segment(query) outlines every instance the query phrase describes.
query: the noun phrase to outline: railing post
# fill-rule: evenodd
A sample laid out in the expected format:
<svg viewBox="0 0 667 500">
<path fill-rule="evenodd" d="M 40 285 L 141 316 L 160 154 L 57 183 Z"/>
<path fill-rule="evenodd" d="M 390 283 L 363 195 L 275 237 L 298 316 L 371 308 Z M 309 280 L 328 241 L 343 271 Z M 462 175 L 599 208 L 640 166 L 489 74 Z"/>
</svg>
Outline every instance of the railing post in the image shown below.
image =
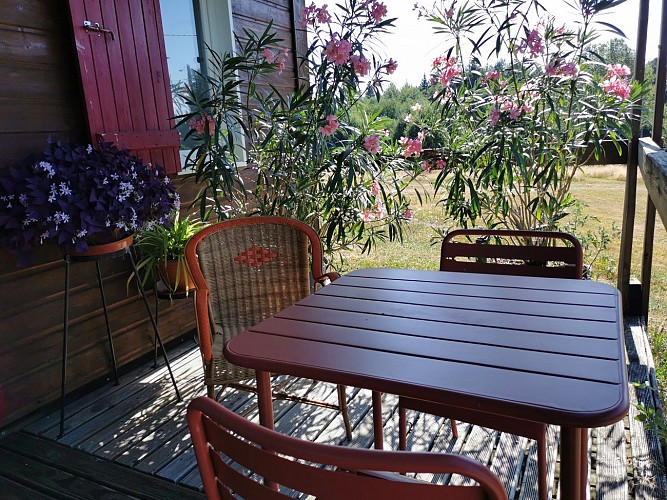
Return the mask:
<svg viewBox="0 0 667 500">
<path fill-rule="evenodd" d="M 626 183 L 621 242 L 618 271 L 617 286 L 621 293 L 624 311 L 627 315 L 630 305 L 630 297 L 629 288 L 632 252 L 633 234 L 635 220 L 637 180 L 638 149 L 638 140 L 640 131 L 641 105 L 641 99 L 633 109 L 634 118 L 632 122 L 632 137 L 629 144 L 626 174 Z M 636 53 L 634 73 L 634 79 L 643 83 L 645 71 L 646 45 L 646 36 L 648 23 L 649 5 L 649 0 L 641 0 L 638 19 L 638 33 L 636 45 Z"/>
<path fill-rule="evenodd" d="M 656 88 L 652 137 L 655 143 L 662 147 L 663 115 L 664 111 L 667 71 L 667 0 L 663 0 L 661 19 L 661 26 L 659 52 L 656 76 Z M 647 202 L 644 241 L 642 267 L 642 314 L 648 326 L 648 316 L 654 238 L 656 213 L 656 206 L 649 195 Z"/>
</svg>

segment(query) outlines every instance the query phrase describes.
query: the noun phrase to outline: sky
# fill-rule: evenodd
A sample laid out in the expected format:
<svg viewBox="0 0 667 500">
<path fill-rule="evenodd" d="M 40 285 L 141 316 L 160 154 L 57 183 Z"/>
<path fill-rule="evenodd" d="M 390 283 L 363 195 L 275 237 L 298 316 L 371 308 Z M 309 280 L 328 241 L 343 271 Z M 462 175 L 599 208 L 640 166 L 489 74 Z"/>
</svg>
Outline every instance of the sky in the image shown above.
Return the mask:
<svg viewBox="0 0 667 500">
<path fill-rule="evenodd" d="M 382 0 L 388 8 L 388 16 L 397 18 L 393 32 L 383 39 L 387 58 L 391 57 L 398 61 L 397 71 L 386 79 L 401 88 L 405 83 L 417 85 L 421 82 L 423 75 L 428 72 L 433 59 L 444 49 L 439 41 L 443 35 L 436 36 L 432 31 L 432 25 L 426 20 L 418 18 L 413 8 L 415 0 Z M 636 42 L 639 4 L 641 0 L 628 0 L 623 4 L 616 7 L 604 16 L 600 15 L 597 19 L 614 25 L 621 29 L 627 37 L 626 43 L 634 49 Z M 647 59 L 657 58 L 658 48 L 661 2 L 657 0 L 650 0 L 648 37 L 647 42 Z M 558 19 L 568 23 L 567 9 L 563 8 L 563 12 L 552 12 Z M 421 0 L 420 4 L 431 5 L 431 0 Z M 546 0 L 545 4 L 556 5 L 555 0 Z M 328 3 L 319 0 L 317 4 Z M 329 5 L 334 4 L 333 0 L 329 0 Z M 557 4 L 564 5 L 563 1 Z M 570 20 L 575 19 L 569 15 Z"/>
</svg>

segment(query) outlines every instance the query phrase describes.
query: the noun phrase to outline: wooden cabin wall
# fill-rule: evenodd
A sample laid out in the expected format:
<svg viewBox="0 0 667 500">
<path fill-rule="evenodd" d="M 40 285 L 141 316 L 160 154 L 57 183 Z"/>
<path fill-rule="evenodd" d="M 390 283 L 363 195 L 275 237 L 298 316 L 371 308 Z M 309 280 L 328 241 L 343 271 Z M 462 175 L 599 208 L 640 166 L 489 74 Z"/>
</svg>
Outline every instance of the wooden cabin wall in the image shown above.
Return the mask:
<svg viewBox="0 0 667 500">
<path fill-rule="evenodd" d="M 42 152 L 49 135 L 74 142 L 86 142 L 86 120 L 66 0 L 5 0 L 0 4 L 0 172 L 4 172 L 29 154 Z M 45 246 L 37 252 L 33 267 L 17 269 L 14 255 L 0 248 L 0 409 L 0 427 L 15 422 L 32 411 L 58 400 L 60 392 L 64 287 L 63 255 L 56 246 Z M 110 358 L 94 263 L 72 264 L 70 307 L 68 393 L 94 381 L 111 375 Z M 119 367 L 152 351 L 153 343 L 152 329 L 143 304 L 134 287 L 126 288 L 130 265 L 124 258 L 101 262 L 117 359 Z M 272 18 L 293 51 L 297 37 L 290 32 L 296 8 L 303 4 L 303 0 L 232 0 L 233 20 L 237 34 L 244 28 L 261 31 Z M 194 329 L 194 317 L 190 298 L 183 301 L 160 301 L 160 328 L 163 339 L 167 340 L 182 336 Z M 184 201 L 191 200 L 197 188 L 191 176 L 173 176 Z M 296 66 L 293 61 L 276 83 L 287 91 L 296 85 Z M 149 294 L 150 304 L 154 305 L 153 296 Z"/>
<path fill-rule="evenodd" d="M 259 85 L 270 83 L 281 92 L 289 92 L 295 90 L 298 85 L 298 78 L 306 78 L 305 68 L 300 67 L 297 54 L 305 54 L 307 49 L 306 32 L 298 28 L 299 22 L 298 16 L 300 9 L 304 4 L 304 0 L 257 0 L 253 1 L 239 0 L 232 0 L 232 7 L 234 30 L 242 43 L 247 40 L 244 30 L 260 34 L 264 31 L 270 20 L 274 32 L 281 41 L 278 48 L 289 48 L 289 56 L 286 62 L 286 69 L 281 73 L 272 73 L 263 80 L 258 80 Z"/>
</svg>

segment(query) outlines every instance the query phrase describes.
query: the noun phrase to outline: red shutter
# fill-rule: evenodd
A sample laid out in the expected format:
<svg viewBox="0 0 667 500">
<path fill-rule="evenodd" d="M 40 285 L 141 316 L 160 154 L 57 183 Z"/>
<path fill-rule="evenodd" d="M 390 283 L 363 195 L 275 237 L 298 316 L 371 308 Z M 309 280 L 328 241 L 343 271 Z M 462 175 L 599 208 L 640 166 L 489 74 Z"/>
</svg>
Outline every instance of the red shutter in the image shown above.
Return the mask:
<svg viewBox="0 0 667 500">
<path fill-rule="evenodd" d="M 179 134 L 173 127 L 173 107 L 160 12 L 159 0 L 69 0 L 70 9 L 91 139 L 112 142 L 132 150 L 144 160 L 164 166 L 168 173 L 180 171 Z M 85 21 L 92 23 L 92 28 L 84 28 Z"/>
</svg>

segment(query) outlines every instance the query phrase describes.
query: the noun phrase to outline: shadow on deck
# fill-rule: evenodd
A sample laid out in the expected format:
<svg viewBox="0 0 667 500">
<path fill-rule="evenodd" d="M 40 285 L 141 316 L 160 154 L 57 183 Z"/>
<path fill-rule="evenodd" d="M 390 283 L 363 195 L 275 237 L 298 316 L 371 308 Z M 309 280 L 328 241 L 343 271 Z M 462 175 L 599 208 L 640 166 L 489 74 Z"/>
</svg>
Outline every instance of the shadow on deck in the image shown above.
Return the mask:
<svg viewBox="0 0 667 500">
<path fill-rule="evenodd" d="M 107 386 L 67 405 L 64 436 L 58 437 L 59 412 L 31 421 L 21 432 L 4 436 L 0 441 L 0 488 L 15 494 L 6 498 L 54 498 L 70 490 L 83 498 L 113 498 L 133 496 L 140 498 L 178 498 L 197 497 L 201 484 L 186 424 L 185 407 L 191 399 L 203 393 L 200 354 L 191 341 L 171 351 L 172 365 L 184 401 L 178 402 L 165 368 L 153 369 L 150 363 L 123 376 L 119 386 Z M 630 415 L 616 425 L 591 430 L 589 444 L 591 497 L 601 499 L 667 498 L 664 457 L 655 433 L 634 418 L 637 414 L 636 403 L 655 407 L 657 399 L 651 388 L 632 386 Z M 410 449 L 462 453 L 487 464 L 502 480 L 510 499 L 537 499 L 536 445 L 531 440 L 460 422 L 458 440 L 452 437 L 449 420 L 409 411 L 410 430 L 407 443 Z M 371 396 L 370 391 L 348 388 L 353 435 L 352 443 L 346 440 L 341 416 L 338 412 L 288 401 L 275 401 L 276 430 L 309 440 L 359 447 L 371 447 L 373 443 Z M 642 324 L 634 318 L 626 318 L 626 335 L 630 380 L 656 386 L 652 357 Z M 255 395 L 228 388 L 219 399 L 227 407 L 252 419 L 258 419 Z M 395 395 L 383 395 L 385 449 L 397 449 L 398 421 Z M 319 399 L 336 400 L 335 385 L 290 379 L 290 390 Z M 558 496 L 558 454 L 559 428 L 549 427 L 549 474 L 552 499 Z M 428 476 L 425 480 L 446 481 L 447 477 Z"/>
</svg>

